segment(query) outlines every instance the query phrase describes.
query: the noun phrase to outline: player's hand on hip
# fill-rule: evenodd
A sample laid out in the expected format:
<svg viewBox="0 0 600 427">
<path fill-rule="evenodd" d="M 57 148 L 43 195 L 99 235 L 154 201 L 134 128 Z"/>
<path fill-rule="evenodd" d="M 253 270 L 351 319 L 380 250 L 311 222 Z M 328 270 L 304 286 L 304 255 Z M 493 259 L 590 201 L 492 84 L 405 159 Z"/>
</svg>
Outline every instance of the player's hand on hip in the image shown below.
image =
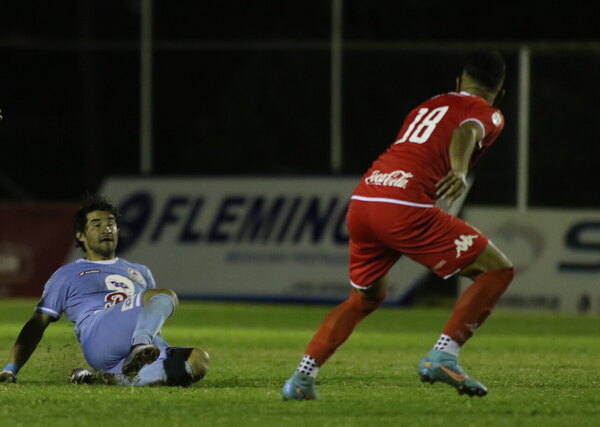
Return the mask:
<svg viewBox="0 0 600 427">
<path fill-rule="evenodd" d="M 463 172 L 451 170 L 446 176 L 436 183 L 436 189 L 437 187 L 436 195 L 442 199 L 447 201 L 448 205 L 449 206 L 463 194 L 467 190 L 466 174 Z"/>
<path fill-rule="evenodd" d="M 13 383 L 15 383 L 17 380 L 15 375 L 10 371 L 3 370 L 5 371 L 0 372 L 0 382 Z"/>
</svg>

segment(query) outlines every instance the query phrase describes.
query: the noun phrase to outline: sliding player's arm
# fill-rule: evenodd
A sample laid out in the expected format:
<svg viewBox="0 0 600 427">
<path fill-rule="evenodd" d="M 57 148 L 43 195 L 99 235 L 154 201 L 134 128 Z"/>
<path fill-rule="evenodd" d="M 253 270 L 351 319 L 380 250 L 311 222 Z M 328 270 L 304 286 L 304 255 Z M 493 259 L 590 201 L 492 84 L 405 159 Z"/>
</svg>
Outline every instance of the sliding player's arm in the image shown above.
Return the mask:
<svg viewBox="0 0 600 427">
<path fill-rule="evenodd" d="M 20 368 L 27 362 L 39 343 L 48 325 L 57 319 L 43 313 L 35 313 L 23 327 L 13 347 L 8 363 L 0 373 L 0 382 L 16 382 L 16 375 Z"/>
<path fill-rule="evenodd" d="M 446 176 L 436 183 L 437 191 L 437 196 L 447 201 L 449 206 L 465 192 L 467 188 L 466 176 L 467 176 L 470 161 L 477 142 L 483 138 L 483 130 L 480 125 L 470 120 L 454 130 L 449 148 L 449 153 L 451 169 Z"/>
</svg>

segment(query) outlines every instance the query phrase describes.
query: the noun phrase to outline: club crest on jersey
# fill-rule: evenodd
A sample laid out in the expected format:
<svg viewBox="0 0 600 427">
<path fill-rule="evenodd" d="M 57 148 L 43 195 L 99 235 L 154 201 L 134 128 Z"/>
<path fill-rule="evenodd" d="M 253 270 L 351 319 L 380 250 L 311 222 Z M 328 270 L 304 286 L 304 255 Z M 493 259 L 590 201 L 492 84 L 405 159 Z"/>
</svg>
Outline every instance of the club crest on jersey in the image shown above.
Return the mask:
<svg viewBox="0 0 600 427">
<path fill-rule="evenodd" d="M 415 176 L 411 173 L 400 170 L 393 171 L 388 173 L 383 173 L 379 170 L 374 170 L 370 176 L 365 178 L 365 182 L 370 185 L 385 186 L 404 188 L 407 186 L 409 179 Z"/>
<path fill-rule="evenodd" d="M 128 272 L 129 278 L 130 278 L 136 282 L 141 284 L 145 286 L 146 282 L 143 276 L 139 270 L 130 267 L 129 269 L 128 267 Z"/>
<path fill-rule="evenodd" d="M 105 308 L 108 308 L 134 295 L 135 293 L 135 287 L 133 282 L 129 278 L 119 275 L 108 275 L 105 279 L 105 285 L 108 290 L 113 291 L 105 295 Z"/>
<path fill-rule="evenodd" d="M 494 112 L 492 115 L 492 120 L 493 124 L 497 127 L 502 123 L 502 117 L 500 113 L 498 112 Z"/>
<path fill-rule="evenodd" d="M 456 258 L 459 258 L 462 254 L 462 253 L 467 251 L 473 244 L 473 240 L 479 236 L 475 235 L 460 235 L 460 237 L 454 241 L 454 242 L 456 246 Z"/>
</svg>

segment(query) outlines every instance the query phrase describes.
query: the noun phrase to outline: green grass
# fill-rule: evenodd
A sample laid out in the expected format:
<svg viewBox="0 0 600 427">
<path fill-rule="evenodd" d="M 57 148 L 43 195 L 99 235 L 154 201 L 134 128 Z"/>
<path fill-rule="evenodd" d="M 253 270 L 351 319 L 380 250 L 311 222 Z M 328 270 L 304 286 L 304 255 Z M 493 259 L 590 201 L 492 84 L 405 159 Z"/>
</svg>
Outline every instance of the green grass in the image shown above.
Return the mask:
<svg viewBox="0 0 600 427">
<path fill-rule="evenodd" d="M 142 388 L 68 385 L 66 381 L 71 368 L 85 365 L 71 326 L 63 320 L 49 327 L 37 351 L 21 372 L 17 384 L 0 384 L 0 426 L 220 426 L 578 426 L 600 426 L 600 317 L 496 312 L 461 353 L 462 367 L 489 387 L 490 393 L 484 398 L 469 398 L 442 384 L 429 385 L 419 382 L 415 367 L 437 338 L 448 314 L 446 309 L 381 309 L 365 320 L 347 342 L 322 369 L 319 376 L 321 400 L 308 402 L 283 402 L 279 394 L 280 387 L 296 366 L 310 338 L 329 307 L 318 306 L 200 303 L 183 302 L 163 330 L 164 337 L 173 345 L 200 346 L 212 355 L 212 368 L 207 377 L 191 388 Z M 0 358 L 5 360 L 22 325 L 30 317 L 35 301 L 0 301 Z"/>
</svg>

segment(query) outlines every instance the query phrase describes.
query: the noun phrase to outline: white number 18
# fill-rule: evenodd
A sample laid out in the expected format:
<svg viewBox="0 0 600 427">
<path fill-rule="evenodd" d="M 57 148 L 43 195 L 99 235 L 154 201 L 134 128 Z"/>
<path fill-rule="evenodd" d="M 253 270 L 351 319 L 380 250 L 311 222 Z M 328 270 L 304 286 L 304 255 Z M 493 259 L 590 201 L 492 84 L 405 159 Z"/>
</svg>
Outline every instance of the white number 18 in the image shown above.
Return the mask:
<svg viewBox="0 0 600 427">
<path fill-rule="evenodd" d="M 395 144 L 402 143 L 407 141 L 409 142 L 421 144 L 427 141 L 429 137 L 430 137 L 436 126 L 441 120 L 449 109 L 449 106 L 442 106 L 429 111 L 429 108 L 421 108 L 415 118 L 409 126 L 402 138 L 396 141 Z"/>
</svg>

